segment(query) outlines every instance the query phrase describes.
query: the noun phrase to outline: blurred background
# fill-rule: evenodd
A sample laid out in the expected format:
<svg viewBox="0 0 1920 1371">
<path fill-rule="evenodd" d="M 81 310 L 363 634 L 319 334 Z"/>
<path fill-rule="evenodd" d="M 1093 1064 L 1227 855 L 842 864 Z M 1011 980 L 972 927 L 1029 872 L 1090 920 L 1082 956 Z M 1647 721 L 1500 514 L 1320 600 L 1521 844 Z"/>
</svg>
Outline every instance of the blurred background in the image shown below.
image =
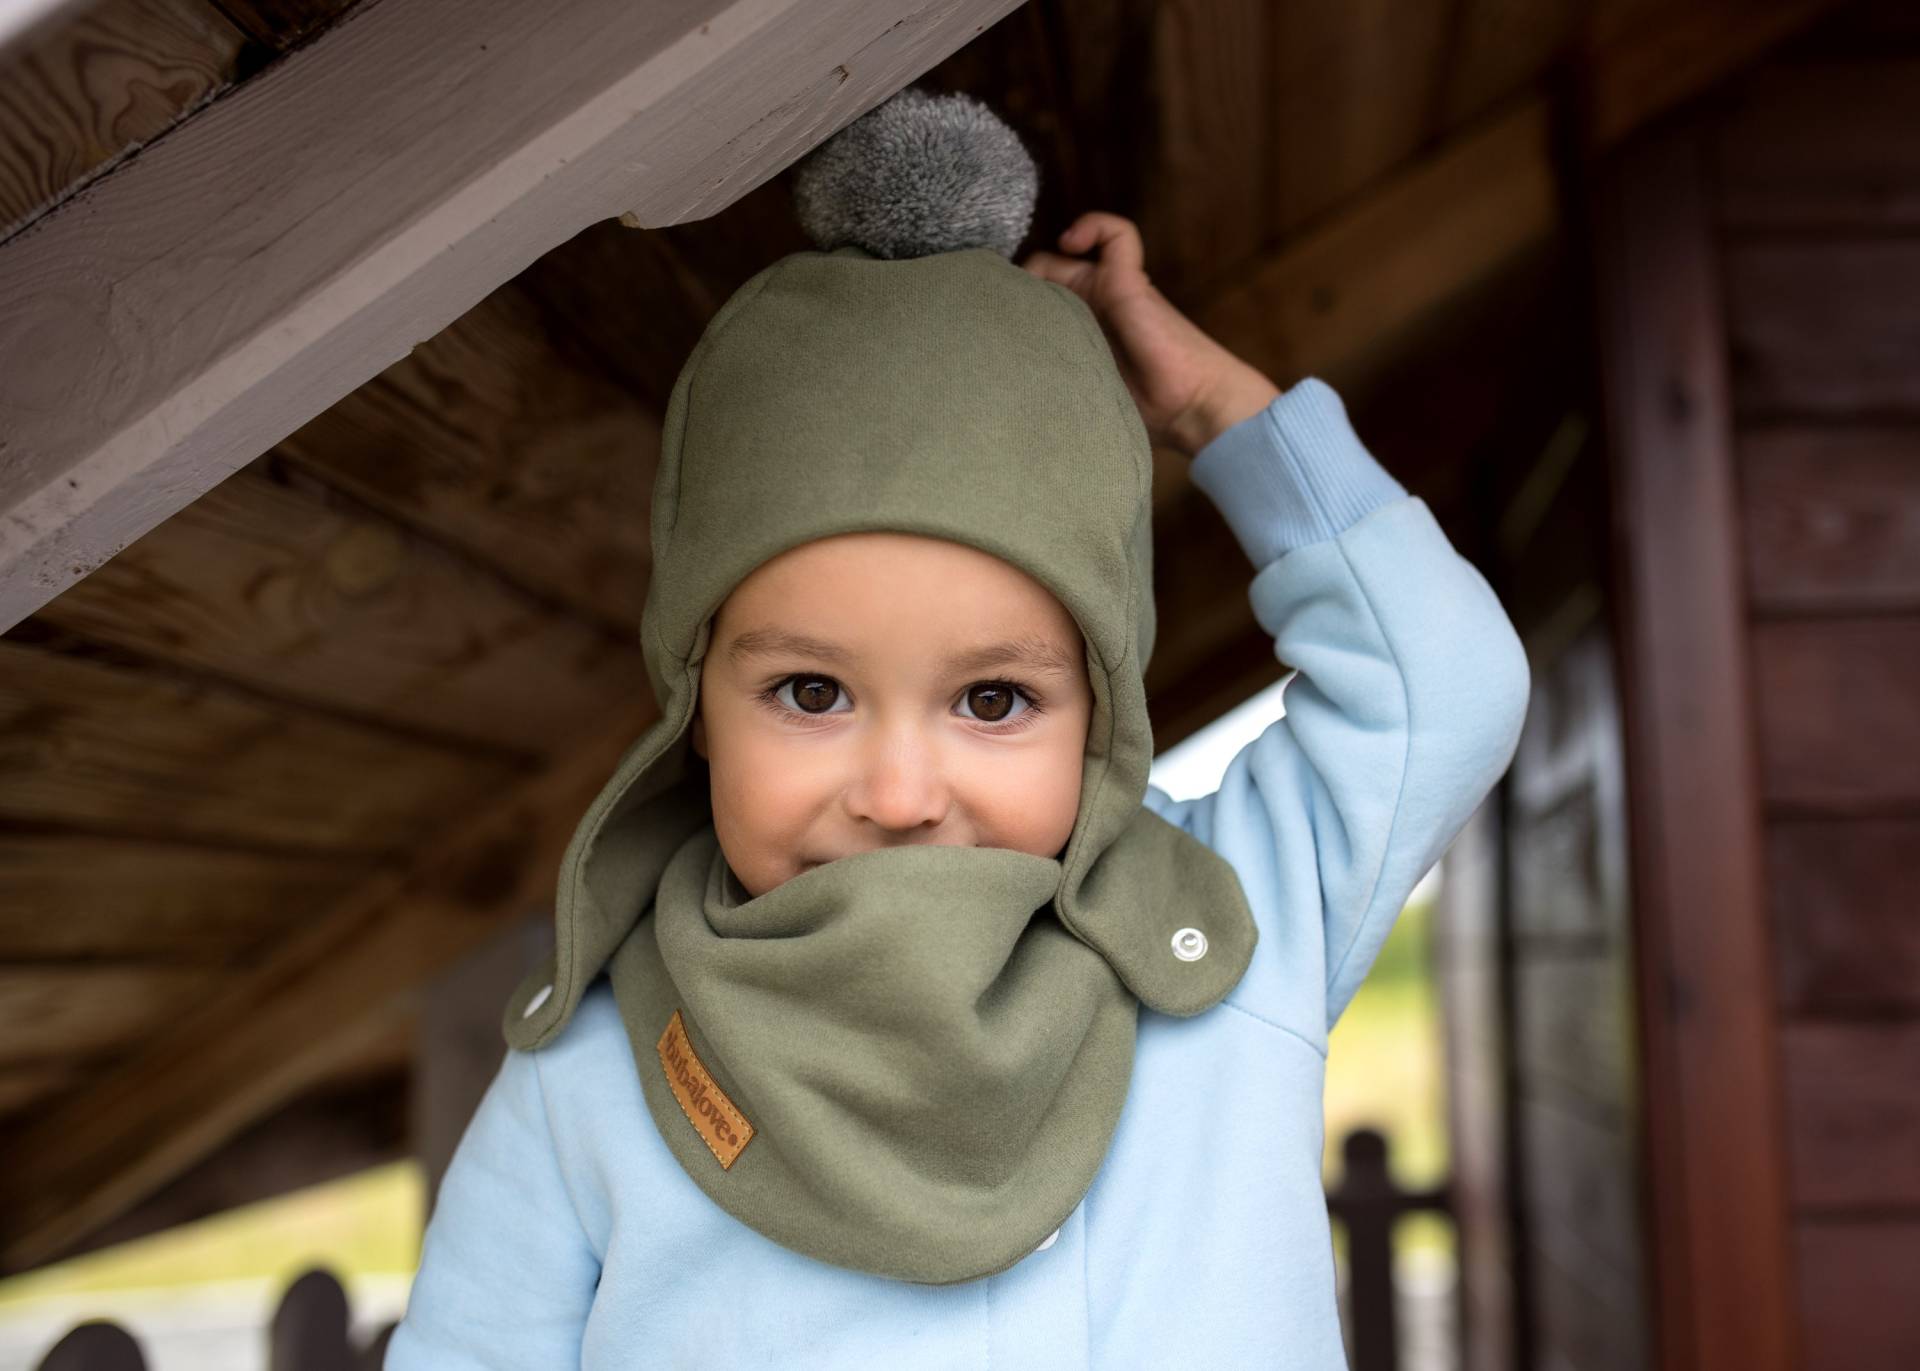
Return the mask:
<svg viewBox="0 0 1920 1371">
<path fill-rule="evenodd" d="M 1920 841 L 1920 11 L 1907 0 L 839 0 L 762 10 L 745 26 L 718 0 L 649 7 L 579 0 L 0 0 L 0 1368 L 372 1366 L 403 1303 L 438 1176 L 500 1057 L 499 1008 L 543 949 L 557 860 L 584 806 L 653 713 L 634 635 L 649 569 L 645 509 L 673 378 L 719 302 L 801 239 L 789 199 L 793 162 L 905 83 L 978 95 L 1018 130 L 1042 168 L 1029 252 L 1096 207 L 1140 223 L 1152 280 L 1201 326 L 1282 385 L 1318 374 L 1341 391 L 1362 437 L 1489 579 L 1526 642 L 1535 691 L 1515 764 L 1414 898 L 1331 1046 L 1326 1173 L 1354 1371 L 1825 1371 L 1920 1366 L 1920 925 L 1907 898 Z M 1164 788 L 1192 795 L 1282 710 L 1285 673 L 1246 599 L 1251 568 L 1175 452 L 1155 453 L 1157 647 L 1146 678 Z"/>
</svg>

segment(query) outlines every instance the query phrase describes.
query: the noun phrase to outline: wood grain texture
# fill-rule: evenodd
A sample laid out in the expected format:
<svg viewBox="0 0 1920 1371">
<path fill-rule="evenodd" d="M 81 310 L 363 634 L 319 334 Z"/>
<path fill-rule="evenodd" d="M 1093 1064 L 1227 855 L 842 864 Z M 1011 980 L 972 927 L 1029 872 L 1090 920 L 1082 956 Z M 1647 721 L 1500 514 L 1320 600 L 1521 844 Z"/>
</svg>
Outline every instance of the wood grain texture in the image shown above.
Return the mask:
<svg viewBox="0 0 1920 1371">
<path fill-rule="evenodd" d="M 1451 0 L 1312 0 L 1304 4 L 1267 5 L 1271 50 L 1264 133 L 1273 147 L 1264 175 L 1265 219 L 1272 235 L 1286 235 L 1344 203 L 1408 161 L 1442 131 L 1438 115 L 1451 65 L 1449 39 L 1458 6 Z"/>
<path fill-rule="evenodd" d="M 1872 238 L 1834 238 L 1811 241 L 1735 241 L 1724 258 L 1735 397 L 1743 416 L 1822 415 L 1853 417 L 1920 414 L 1920 314 L 1909 303 L 1920 296 L 1920 241 Z"/>
<path fill-rule="evenodd" d="M 1598 1115 L 1559 1099 L 1526 1093 L 1518 1102 L 1519 1121 L 1530 1162 L 1526 1173 L 1527 1231 L 1530 1242 L 1553 1253 L 1561 1267 L 1590 1280 L 1635 1281 L 1642 1266 L 1642 1247 L 1634 1157 L 1635 1139 L 1628 1119 Z"/>
<path fill-rule="evenodd" d="M 221 978 L 215 969 L 128 965 L 0 967 L 0 1022 L 7 1026 L 0 1038 L 0 1063 L 30 1062 L 55 1057 L 82 1060 L 130 1047 L 160 1024 L 188 1009 L 215 988 Z"/>
<path fill-rule="evenodd" d="M 1920 610 L 1920 427 L 1821 427 L 1804 423 L 1750 428 L 1739 437 L 1739 463 L 1749 599 L 1756 613 Z"/>
<path fill-rule="evenodd" d="M 1798 1226 L 1796 1247 L 1802 1279 L 1799 1294 L 1800 1317 L 1804 1326 L 1805 1365 L 1810 1368 L 1844 1368 L 1848 1371 L 1908 1371 L 1920 1357 L 1920 1302 L 1914 1298 L 1913 1272 L 1920 1268 L 1920 1219 L 1890 1216 L 1884 1220 L 1808 1221 Z"/>
<path fill-rule="evenodd" d="M 61 959 L 139 959 L 232 968 L 250 964 L 270 944 L 337 899 L 369 873 L 363 865 L 333 857 L 308 858 L 85 834 L 0 832 L 0 964 Z"/>
<path fill-rule="evenodd" d="M 1774 819 L 1767 827 L 1768 892 L 1777 935 L 1780 1007 L 1789 1014 L 1920 1014 L 1920 921 L 1911 895 L 1920 870 L 1920 819 Z"/>
<path fill-rule="evenodd" d="M 640 730 L 653 721 L 650 707 L 607 719 L 601 732 L 555 764 L 510 786 L 467 786 L 455 801 L 417 806 L 441 821 L 441 830 L 412 847 L 407 860 L 370 879 L 243 975 L 226 976 L 193 1012 L 148 1030 L 138 1051 L 31 1121 L 8 1142 L 8 1166 L 0 1170 L 0 1270 L 15 1271 L 48 1260 L 190 1167 L 246 1127 L 327 1076 L 382 1033 L 393 999 L 553 896 L 561 856 L 582 814 Z"/>
<path fill-rule="evenodd" d="M 570 362 L 549 336 L 540 305 L 510 283 L 279 444 L 273 452 L 390 517 L 461 549 L 471 559 L 630 643 L 639 624 L 649 566 L 647 503 L 661 443 L 657 414 L 602 374 Z M 598 283 L 607 324 L 629 334 L 649 334 L 627 311 L 604 309 L 606 297 L 641 284 L 626 276 Z M 553 657 L 574 659 L 574 670 L 591 677 L 595 666 L 579 662 L 587 638 L 557 628 L 543 637 Z M 622 233 L 630 250 L 639 235 Z"/>
<path fill-rule="evenodd" d="M 1803 1215 L 1814 1210 L 1874 1211 L 1920 1210 L 1920 1044 L 1920 1014 L 1905 1022 L 1794 1022 L 1785 1027 L 1783 1041 L 1794 1202 Z"/>
<path fill-rule="evenodd" d="M 1920 143 L 1911 132 L 1920 122 L 1920 57 L 1870 59 L 1765 62 L 1734 81 L 1716 132 L 1716 175 L 1719 216 L 1729 231 L 1739 234 L 1784 230 L 1898 232 L 1920 227 Z"/>
<path fill-rule="evenodd" d="M 1793 1290 L 1768 926 L 1750 683 L 1724 324 L 1700 127 L 1684 121 L 1628 146 L 1600 167 L 1595 196 L 1596 286 L 1605 428 L 1610 437 L 1624 730 L 1639 979 L 1654 1306 L 1661 1364 L 1703 1371 L 1788 1371 L 1794 1364 Z"/>
<path fill-rule="evenodd" d="M 1584 47 L 1583 133 L 1590 147 L 1605 147 L 1740 68 L 1836 7 L 1838 0 L 1694 0 L 1680 5 L 1658 0 L 1604 0 L 1591 11 Z"/>
<path fill-rule="evenodd" d="M 1274 74 L 1269 61 L 1270 23 L 1278 9 L 1262 0 L 1164 0 L 1156 6 L 1152 50 L 1156 118 L 1155 140 L 1156 161 L 1149 182 L 1156 190 L 1143 204 L 1141 225 L 1151 273 L 1172 298 L 1184 298 L 1225 265 L 1244 262 L 1258 252 L 1268 237 L 1264 197 L 1272 167 L 1268 146 L 1276 130 Z"/>
<path fill-rule="evenodd" d="M 1772 806 L 1798 813 L 1861 814 L 1920 804 L 1920 708 L 1920 618 L 1879 617 L 1762 621 L 1752 627 L 1752 646 L 1764 799 Z"/>
<path fill-rule="evenodd" d="M 285 49 L 343 17 L 360 0 L 218 0 L 221 9 L 254 38 L 278 51 Z"/>
<path fill-rule="evenodd" d="M 1372 192 L 1361 203 L 1243 270 L 1238 281 L 1194 310 L 1196 322 L 1258 368 L 1279 379 L 1319 374 L 1341 388 L 1376 354 L 1403 339 L 1551 234 L 1559 222 L 1545 105 L 1529 103 L 1473 128 Z"/>
<path fill-rule="evenodd" d="M 518 768 L 395 735 L 270 704 L 220 687 L 93 663 L 0 641 L 0 817 L 44 824 L 62 824 L 95 833 L 362 854 L 408 850 L 478 796 L 496 790 L 518 774 Z"/>
<path fill-rule="evenodd" d="M 648 691 L 640 651 L 595 624 L 581 622 L 520 591 L 471 561 L 384 519 L 280 484 L 248 469 L 211 491 L 42 609 L 38 619 L 74 634 L 273 693 L 315 709 L 347 713 L 444 741 L 463 740 L 540 757 L 560 749 L 620 703 Z M 620 512 L 609 505 L 602 516 L 610 523 Z"/>
<path fill-rule="evenodd" d="M 730 204 L 1015 6 L 1005 0 L 681 0 L 643 7 L 612 0 L 533 8 L 507 0 L 414 0 L 366 6 L 105 178 L 84 205 L 0 246 L 0 351 L 10 358 L 1 388 L 0 625 L 10 625 L 472 307 L 489 291 L 589 223 L 621 213 L 649 226 L 698 220 Z M 563 96 L 527 71 L 566 71 Z"/>
<path fill-rule="evenodd" d="M 157 136 L 237 80 L 244 35 L 208 0 L 102 0 L 50 20 L 18 46 L 0 52 L 0 239 L 6 238 L 126 154 Z"/>
</svg>

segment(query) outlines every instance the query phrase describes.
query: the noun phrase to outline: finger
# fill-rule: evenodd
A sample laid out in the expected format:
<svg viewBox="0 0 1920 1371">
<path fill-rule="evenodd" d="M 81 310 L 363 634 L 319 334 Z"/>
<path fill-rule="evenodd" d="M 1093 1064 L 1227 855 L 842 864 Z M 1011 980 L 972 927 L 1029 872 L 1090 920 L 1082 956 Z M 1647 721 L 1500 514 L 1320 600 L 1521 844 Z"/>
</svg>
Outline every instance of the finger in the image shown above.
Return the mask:
<svg viewBox="0 0 1920 1371">
<path fill-rule="evenodd" d="M 1088 264 L 1081 260 L 1065 257 L 1042 250 L 1030 254 L 1021 264 L 1023 269 L 1040 278 L 1069 286 L 1080 275 L 1086 272 Z"/>
<path fill-rule="evenodd" d="M 1091 211 L 1082 215 L 1061 235 L 1060 246 L 1069 251 L 1083 253 L 1098 249 L 1100 264 L 1143 271 L 1144 247 L 1138 228 L 1131 220 L 1119 215 L 1101 211 Z"/>
</svg>

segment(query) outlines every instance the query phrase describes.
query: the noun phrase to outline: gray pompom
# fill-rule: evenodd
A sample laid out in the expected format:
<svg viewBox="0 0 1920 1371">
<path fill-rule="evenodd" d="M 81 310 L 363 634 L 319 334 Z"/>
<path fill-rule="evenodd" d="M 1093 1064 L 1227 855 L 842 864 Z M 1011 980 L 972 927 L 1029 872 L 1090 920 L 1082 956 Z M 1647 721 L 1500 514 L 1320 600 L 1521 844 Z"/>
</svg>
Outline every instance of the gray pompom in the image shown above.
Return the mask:
<svg viewBox="0 0 1920 1371">
<path fill-rule="evenodd" d="M 1028 232 L 1037 198 L 1039 170 L 1017 135 L 986 104 L 962 93 L 936 95 L 908 87 L 855 120 L 811 153 L 796 173 L 793 189 L 800 226 L 818 247 L 829 251 L 849 242 L 882 259 L 910 258 L 975 247 L 989 247 L 1010 258 Z"/>
</svg>

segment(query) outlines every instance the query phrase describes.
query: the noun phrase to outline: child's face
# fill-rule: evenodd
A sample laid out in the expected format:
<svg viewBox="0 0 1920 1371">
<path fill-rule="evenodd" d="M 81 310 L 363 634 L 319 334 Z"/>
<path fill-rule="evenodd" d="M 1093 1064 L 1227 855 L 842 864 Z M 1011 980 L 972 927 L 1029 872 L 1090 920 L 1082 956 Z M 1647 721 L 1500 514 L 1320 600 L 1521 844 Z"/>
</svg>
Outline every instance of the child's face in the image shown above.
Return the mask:
<svg viewBox="0 0 1920 1371">
<path fill-rule="evenodd" d="M 876 532 L 839 535 L 804 544 L 766 561 L 738 585 L 716 613 L 702 672 L 692 746 L 709 762 L 715 831 L 730 868 L 750 895 L 758 896 L 814 865 L 873 849 L 917 843 L 1001 847 L 1055 858 L 1075 825 L 1092 698 L 1081 635 L 1069 612 L 1038 582 L 1008 563 L 969 546 L 929 537 Z"/>
</svg>

